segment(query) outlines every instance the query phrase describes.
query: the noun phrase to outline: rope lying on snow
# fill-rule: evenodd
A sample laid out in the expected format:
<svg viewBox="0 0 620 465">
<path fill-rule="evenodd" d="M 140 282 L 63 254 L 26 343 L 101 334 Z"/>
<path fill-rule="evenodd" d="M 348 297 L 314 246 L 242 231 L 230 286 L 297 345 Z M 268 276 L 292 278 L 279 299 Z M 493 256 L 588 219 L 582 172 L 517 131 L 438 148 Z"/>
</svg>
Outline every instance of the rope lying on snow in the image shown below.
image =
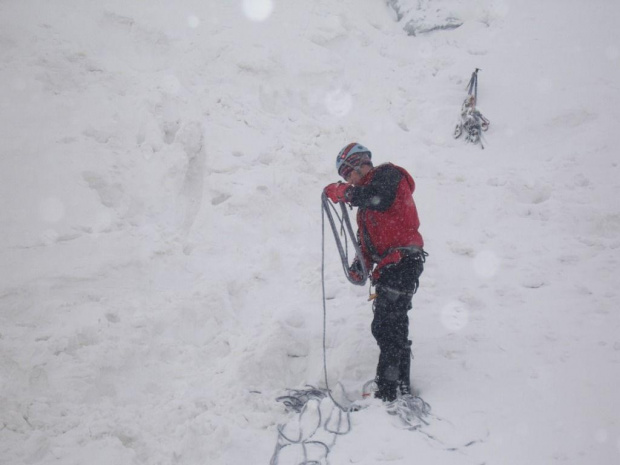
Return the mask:
<svg viewBox="0 0 620 465">
<path fill-rule="evenodd" d="M 318 389 L 309 385 L 307 389 L 299 390 L 290 390 L 288 395 L 279 397 L 275 400 L 283 402 L 287 409 L 300 414 L 286 424 L 278 426 L 278 438 L 273 456 L 270 461 L 270 465 L 279 465 L 281 455 L 285 455 L 290 451 L 291 457 L 287 463 L 298 465 L 316 465 L 327 463 L 327 457 L 335 443 L 338 436 L 348 434 L 351 430 L 350 412 L 342 410 L 333 400 L 331 394 L 325 389 Z M 303 458 L 300 463 L 299 459 L 300 454 Z"/>
<path fill-rule="evenodd" d="M 405 395 L 396 399 L 392 405 L 388 406 L 388 413 L 398 415 L 407 429 L 412 430 L 417 430 L 424 425 L 428 426 L 429 424 L 425 419 L 430 413 L 431 409 L 430 405 L 419 396 Z"/>
</svg>

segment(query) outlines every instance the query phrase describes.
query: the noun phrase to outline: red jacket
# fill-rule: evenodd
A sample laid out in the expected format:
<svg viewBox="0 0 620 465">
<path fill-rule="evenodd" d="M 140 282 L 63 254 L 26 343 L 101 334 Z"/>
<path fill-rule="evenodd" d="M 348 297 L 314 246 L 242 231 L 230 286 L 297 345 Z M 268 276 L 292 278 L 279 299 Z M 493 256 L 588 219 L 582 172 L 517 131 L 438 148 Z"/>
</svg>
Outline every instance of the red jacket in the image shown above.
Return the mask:
<svg viewBox="0 0 620 465">
<path fill-rule="evenodd" d="M 377 279 L 381 268 L 388 264 L 400 262 L 404 252 L 398 248 L 415 246 L 421 249 L 424 245 L 423 239 L 418 230 L 420 225 L 417 209 L 412 196 L 415 189 L 415 182 L 409 173 L 405 169 L 389 163 L 374 167 L 362 180 L 359 186 L 354 186 L 349 189 L 347 195 L 352 205 L 358 207 L 357 219 L 358 229 L 358 237 L 364 259 L 369 270 L 373 264 L 377 266 L 372 273 L 373 279 Z"/>
</svg>

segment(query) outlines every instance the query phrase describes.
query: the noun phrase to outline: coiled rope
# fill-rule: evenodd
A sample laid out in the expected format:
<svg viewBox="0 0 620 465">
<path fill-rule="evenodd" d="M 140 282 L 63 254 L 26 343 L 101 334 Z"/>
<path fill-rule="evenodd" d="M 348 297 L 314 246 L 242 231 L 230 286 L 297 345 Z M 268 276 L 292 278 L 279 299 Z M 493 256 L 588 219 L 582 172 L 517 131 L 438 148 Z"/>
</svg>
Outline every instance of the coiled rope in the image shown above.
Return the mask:
<svg viewBox="0 0 620 465">
<path fill-rule="evenodd" d="M 322 248 L 323 258 L 322 262 L 324 268 L 324 256 L 325 218 L 326 214 L 330 224 L 341 260 L 344 273 L 351 284 L 364 286 L 368 278 L 368 270 L 364 259 L 363 258 L 360 246 L 353 231 L 345 203 L 341 201 L 339 204 L 343 216 L 339 216 L 334 206 L 330 202 L 325 193 L 322 193 L 321 199 L 322 203 Z M 362 280 L 354 279 L 351 274 L 348 253 L 348 240 L 352 241 L 356 257 L 361 267 Z M 340 221 L 340 233 L 344 235 L 345 244 L 344 247 L 338 233 L 338 229 L 332 214 L 332 209 Z"/>
</svg>

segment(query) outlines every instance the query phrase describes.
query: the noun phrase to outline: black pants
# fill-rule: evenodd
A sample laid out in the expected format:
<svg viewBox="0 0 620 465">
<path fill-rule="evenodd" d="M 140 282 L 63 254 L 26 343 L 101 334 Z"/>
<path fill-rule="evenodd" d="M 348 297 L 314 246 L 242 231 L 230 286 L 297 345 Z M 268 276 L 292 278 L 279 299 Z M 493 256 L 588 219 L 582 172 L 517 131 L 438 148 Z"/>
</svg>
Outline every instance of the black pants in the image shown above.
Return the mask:
<svg viewBox="0 0 620 465">
<path fill-rule="evenodd" d="M 398 264 L 388 266 L 382 270 L 376 286 L 377 296 L 373 305 L 374 316 L 371 329 L 380 349 L 380 353 L 376 376 L 378 391 L 376 396 L 386 401 L 393 401 L 397 396 L 397 389 L 400 388 L 401 394 L 410 394 L 410 384 L 411 342 L 408 338 L 409 321 L 407 312 L 412 308 L 412 296 L 416 292 L 419 282 L 419 278 L 423 271 L 425 253 L 405 256 Z"/>
</svg>

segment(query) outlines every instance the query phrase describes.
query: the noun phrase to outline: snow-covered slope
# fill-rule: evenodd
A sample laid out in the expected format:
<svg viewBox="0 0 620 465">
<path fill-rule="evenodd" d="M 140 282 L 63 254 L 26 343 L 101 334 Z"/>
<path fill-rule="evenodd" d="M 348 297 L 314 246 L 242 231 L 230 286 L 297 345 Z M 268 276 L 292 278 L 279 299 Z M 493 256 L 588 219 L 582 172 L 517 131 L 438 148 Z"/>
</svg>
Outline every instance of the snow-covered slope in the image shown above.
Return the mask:
<svg viewBox="0 0 620 465">
<path fill-rule="evenodd" d="M 329 456 L 331 463 L 532 463 L 611 464 L 620 461 L 619 341 L 620 180 L 614 135 L 620 123 L 620 34 L 616 28 L 620 7 L 610 2 L 464 1 L 302 1 L 166 2 L 106 1 L 100 4 L 30 1 L 0 3 L 0 464 L 228 464 L 269 462 L 277 437 L 276 425 L 292 419 L 274 399 L 288 388 L 323 385 L 320 191 L 336 178 L 332 168 L 336 152 L 353 139 L 371 148 L 376 162 L 390 161 L 406 167 L 417 181 L 416 199 L 430 256 L 410 317 L 414 347 L 413 382 L 435 413 L 424 433 L 402 430 L 377 402 L 352 416 L 352 432 L 339 438 Z M 369 329 L 372 314 L 365 290 L 347 285 L 331 237 L 327 237 L 326 272 L 329 381 L 356 396 L 374 372 L 378 351 Z M 470 74 L 479 67 L 479 107 L 491 121 L 484 148 L 451 138 Z M 280 465 L 301 461 L 292 455 L 281 457 Z"/>
</svg>

